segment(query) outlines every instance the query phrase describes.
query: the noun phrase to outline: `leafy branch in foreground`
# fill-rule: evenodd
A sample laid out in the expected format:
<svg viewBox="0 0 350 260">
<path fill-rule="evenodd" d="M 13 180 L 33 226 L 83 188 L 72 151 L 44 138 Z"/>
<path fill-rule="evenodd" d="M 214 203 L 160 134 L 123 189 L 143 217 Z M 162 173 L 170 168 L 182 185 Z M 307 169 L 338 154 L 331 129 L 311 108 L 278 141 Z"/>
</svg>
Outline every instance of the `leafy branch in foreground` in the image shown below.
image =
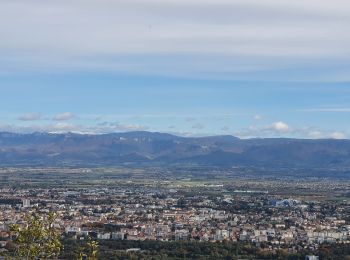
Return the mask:
<svg viewBox="0 0 350 260">
<path fill-rule="evenodd" d="M 99 248 L 99 244 L 98 242 L 91 239 L 91 237 L 88 237 L 88 240 L 83 248 L 83 251 L 80 252 L 78 258 L 78 260 L 84 260 L 82 259 L 92 260 L 96 260 L 98 259 L 97 255 L 98 255 Z"/>
<path fill-rule="evenodd" d="M 11 230 L 15 238 L 14 242 L 16 249 L 14 254 L 22 259 L 27 259 L 46 258 L 53 259 L 57 258 L 60 253 L 62 246 L 60 240 L 61 234 L 60 230 L 54 227 L 54 223 L 57 216 L 53 213 L 49 213 L 46 217 L 41 217 L 37 214 L 27 215 L 25 223 L 24 227 L 17 224 L 11 225 Z"/>
</svg>

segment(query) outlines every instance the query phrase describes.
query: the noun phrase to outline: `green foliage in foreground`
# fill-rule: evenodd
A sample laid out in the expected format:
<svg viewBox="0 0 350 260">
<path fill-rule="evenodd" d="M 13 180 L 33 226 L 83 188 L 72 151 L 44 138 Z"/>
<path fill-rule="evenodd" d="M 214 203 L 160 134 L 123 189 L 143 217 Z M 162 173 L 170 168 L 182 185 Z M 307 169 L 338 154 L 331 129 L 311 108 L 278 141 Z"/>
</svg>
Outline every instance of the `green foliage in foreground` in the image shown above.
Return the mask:
<svg viewBox="0 0 350 260">
<path fill-rule="evenodd" d="M 56 217 L 54 213 L 50 213 L 46 216 L 42 217 L 36 214 L 26 216 L 25 221 L 25 225 L 21 226 L 17 224 L 11 225 L 11 231 L 14 238 L 14 241 L 8 246 L 9 252 L 4 255 L 5 259 L 25 259 L 29 260 L 34 259 L 62 259 L 61 252 L 63 246 L 61 242 L 61 229 L 55 228 L 54 224 Z M 97 241 L 93 241 L 90 237 L 88 240 L 83 242 L 78 248 L 74 248 L 77 252 L 74 258 L 69 258 L 67 259 L 90 260 L 97 260 L 98 258 L 99 245 Z"/>
<path fill-rule="evenodd" d="M 93 241 L 90 236 L 85 244 L 79 246 L 77 250 L 74 251 L 79 253 L 75 255 L 70 259 L 87 260 L 97 260 L 98 258 L 99 247 L 99 243 L 97 241 Z"/>
<path fill-rule="evenodd" d="M 13 255 L 22 259 L 33 259 L 40 258 L 53 259 L 58 257 L 61 251 L 60 230 L 54 227 L 54 222 L 56 217 L 54 213 L 50 213 L 46 217 L 42 218 L 35 214 L 26 217 L 26 225 L 23 227 L 17 224 L 12 225 L 11 228 L 12 233 L 15 237 L 14 243 L 14 247 L 15 251 Z"/>
</svg>

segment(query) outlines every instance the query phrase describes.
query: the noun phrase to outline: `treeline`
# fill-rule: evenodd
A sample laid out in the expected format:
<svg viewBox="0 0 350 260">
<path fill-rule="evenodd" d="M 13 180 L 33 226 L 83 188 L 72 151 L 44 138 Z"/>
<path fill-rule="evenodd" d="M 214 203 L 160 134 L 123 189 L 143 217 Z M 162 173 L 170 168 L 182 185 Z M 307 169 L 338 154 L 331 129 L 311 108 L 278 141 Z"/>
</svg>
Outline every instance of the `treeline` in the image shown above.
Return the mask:
<svg viewBox="0 0 350 260">
<path fill-rule="evenodd" d="M 317 252 L 313 252 L 305 250 L 298 253 L 291 253 L 286 249 L 273 252 L 261 249 L 249 243 L 218 242 L 214 243 L 208 242 L 183 241 L 173 242 L 151 241 L 134 241 L 122 240 L 118 241 L 104 240 L 99 240 L 99 259 L 150 259 L 154 260 L 161 259 L 216 259 L 214 260 L 223 259 L 271 259 L 304 260 L 306 255 L 319 255 L 321 260 L 339 260 L 350 259 L 350 245 L 321 245 Z M 73 252 L 79 252 L 79 248 L 83 242 L 74 240 L 65 240 L 62 254 L 62 258 L 67 259 L 76 259 L 77 255 Z M 137 251 L 128 250 L 134 248 L 141 249 Z"/>
<path fill-rule="evenodd" d="M 252 258 L 257 252 L 255 248 L 249 245 L 244 245 L 240 248 L 237 248 L 235 243 L 223 243 L 189 242 L 172 242 L 150 241 L 131 241 L 125 240 L 121 241 L 101 240 L 99 243 L 99 259 L 215 259 L 233 259 L 232 256 L 244 256 Z M 65 259 L 76 259 L 76 254 L 73 252 L 78 252 L 78 248 L 80 247 L 81 241 L 71 240 L 64 240 L 64 249 L 62 255 Z M 127 249 L 137 248 L 141 250 L 138 251 L 127 252 Z"/>
</svg>

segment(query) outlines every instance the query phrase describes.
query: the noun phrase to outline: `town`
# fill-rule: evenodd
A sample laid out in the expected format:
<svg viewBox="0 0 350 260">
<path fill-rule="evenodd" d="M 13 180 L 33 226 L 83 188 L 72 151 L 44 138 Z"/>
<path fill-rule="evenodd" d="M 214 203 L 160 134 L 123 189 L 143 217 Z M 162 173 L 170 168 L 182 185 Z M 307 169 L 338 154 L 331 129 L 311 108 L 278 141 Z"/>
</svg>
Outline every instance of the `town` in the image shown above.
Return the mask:
<svg viewBox="0 0 350 260">
<path fill-rule="evenodd" d="M 57 215 L 55 224 L 65 239 L 80 241 L 85 240 L 89 237 L 98 241 L 113 241 L 117 243 L 124 241 L 161 241 L 165 242 L 188 241 L 220 243 L 224 242 L 250 244 L 262 253 L 275 254 L 281 249 L 289 253 L 308 252 L 316 256 L 320 247 L 325 244 L 342 245 L 350 245 L 350 206 L 349 195 L 350 185 L 347 181 L 312 180 L 292 182 L 281 179 L 265 180 L 257 190 L 256 181 L 236 177 L 236 181 L 228 180 L 192 181 L 193 175 L 166 179 L 149 178 L 147 182 L 139 180 L 140 175 L 136 175 L 136 179 L 131 178 L 121 178 L 104 186 L 99 182 L 88 185 L 78 179 L 69 186 L 60 185 L 47 187 L 25 187 L 18 188 L 8 187 L 3 183 L 0 193 L 0 243 L 2 252 L 6 253 L 12 238 L 9 226 L 14 224 L 25 225 L 25 216 L 33 213 L 44 215 L 53 212 Z M 294 191 L 301 189 L 308 190 L 305 194 L 286 194 L 286 189 L 295 185 Z M 82 174 L 91 176 L 91 171 L 74 169 Z M 137 251 L 141 248 L 126 248 L 125 251 L 130 250 Z M 130 172 L 140 172 L 131 169 Z"/>
</svg>

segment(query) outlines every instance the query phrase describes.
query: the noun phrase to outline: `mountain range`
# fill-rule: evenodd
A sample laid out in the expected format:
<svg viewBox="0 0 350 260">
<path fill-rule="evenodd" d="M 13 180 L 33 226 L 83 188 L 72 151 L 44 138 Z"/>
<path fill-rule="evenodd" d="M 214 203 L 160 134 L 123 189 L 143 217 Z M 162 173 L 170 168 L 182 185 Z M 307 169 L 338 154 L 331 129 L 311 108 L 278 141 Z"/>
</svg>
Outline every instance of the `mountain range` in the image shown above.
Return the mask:
<svg viewBox="0 0 350 260">
<path fill-rule="evenodd" d="M 38 133 L 24 134 L 4 132 L 0 133 L 0 166 L 99 166 L 126 165 L 177 165 L 181 164 L 188 165 L 229 166 L 268 166 L 305 167 L 350 167 L 350 140 L 320 139 L 261 138 L 247 139 L 242 139 L 232 136 L 182 137 L 164 133 L 160 133 L 140 131 L 136 132 L 117 133 L 94 135 L 70 133 L 61 134 L 45 133 Z"/>
</svg>

